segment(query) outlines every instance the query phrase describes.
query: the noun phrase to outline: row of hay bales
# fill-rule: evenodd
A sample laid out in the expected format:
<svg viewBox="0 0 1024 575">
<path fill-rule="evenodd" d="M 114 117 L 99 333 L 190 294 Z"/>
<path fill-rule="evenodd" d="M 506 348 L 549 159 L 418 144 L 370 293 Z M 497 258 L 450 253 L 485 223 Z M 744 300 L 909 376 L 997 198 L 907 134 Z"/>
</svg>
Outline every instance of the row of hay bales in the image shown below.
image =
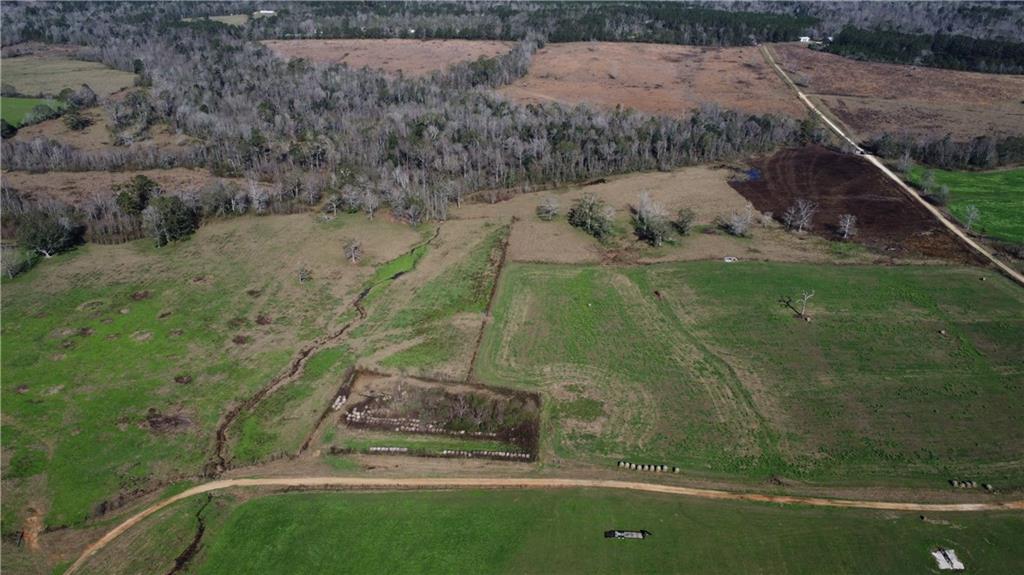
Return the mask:
<svg viewBox="0 0 1024 575">
<path fill-rule="evenodd" d="M 969 489 L 978 487 L 978 485 L 975 481 L 971 480 L 964 480 L 950 479 L 949 481 L 950 485 L 956 488 L 967 488 Z M 994 487 L 990 484 L 984 483 L 980 486 L 987 491 L 994 491 Z"/>
<path fill-rule="evenodd" d="M 617 465 L 619 468 L 623 468 L 631 470 L 679 473 L 679 468 L 674 466 L 670 466 L 662 464 L 638 464 L 620 460 Z"/>
<path fill-rule="evenodd" d="M 441 455 L 445 457 L 468 457 L 466 458 L 479 457 L 497 459 L 526 460 L 530 459 L 531 455 L 529 453 L 504 451 L 482 450 L 452 450 L 446 449 L 441 451 Z"/>
</svg>

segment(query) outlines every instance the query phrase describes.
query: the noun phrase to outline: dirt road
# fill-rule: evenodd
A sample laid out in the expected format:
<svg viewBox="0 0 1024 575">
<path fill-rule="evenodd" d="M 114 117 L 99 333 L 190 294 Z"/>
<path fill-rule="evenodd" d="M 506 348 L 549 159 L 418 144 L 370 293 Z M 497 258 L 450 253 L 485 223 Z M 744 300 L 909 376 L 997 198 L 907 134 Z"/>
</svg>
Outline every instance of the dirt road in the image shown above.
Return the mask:
<svg viewBox="0 0 1024 575">
<path fill-rule="evenodd" d="M 1024 276 L 995 257 L 992 253 L 975 241 L 957 225 L 946 218 L 944 214 L 922 197 L 893 172 L 880 160 L 862 148 L 812 102 L 787 75 L 777 63 L 769 47 L 762 44 L 760 47 L 766 61 L 797 94 L 801 101 L 824 122 L 834 132 L 850 145 L 861 155 L 880 170 L 914 200 L 922 205 L 948 229 L 971 248 L 988 260 L 1002 272 L 1020 285 L 1024 287 Z"/>
<path fill-rule="evenodd" d="M 236 487 L 288 487 L 313 489 L 324 488 L 419 490 L 460 489 L 560 489 L 569 488 L 612 489 L 695 497 L 718 500 L 727 500 L 831 507 L 916 512 L 1024 511 L 1024 500 L 1007 502 L 934 504 L 835 499 L 735 492 L 649 483 L 590 479 L 498 478 L 391 478 L 329 477 L 285 477 L 218 480 L 196 486 L 152 505 L 121 523 L 86 549 L 64 574 L 69 575 L 75 572 L 91 557 L 129 529 L 149 516 L 174 503 L 195 495 Z"/>
</svg>

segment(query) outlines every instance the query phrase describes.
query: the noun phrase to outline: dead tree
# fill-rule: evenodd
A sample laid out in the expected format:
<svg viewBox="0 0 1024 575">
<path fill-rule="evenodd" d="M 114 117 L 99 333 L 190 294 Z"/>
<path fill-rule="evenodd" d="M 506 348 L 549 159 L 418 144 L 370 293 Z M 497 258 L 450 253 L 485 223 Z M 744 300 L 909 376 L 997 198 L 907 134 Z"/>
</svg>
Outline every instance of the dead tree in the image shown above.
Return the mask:
<svg viewBox="0 0 1024 575">
<path fill-rule="evenodd" d="M 974 225 L 980 217 L 980 210 L 973 204 L 966 206 L 964 214 L 964 226 L 967 231 L 971 231 Z"/>
<path fill-rule="evenodd" d="M 803 198 L 799 198 L 793 205 L 786 209 L 783 215 L 783 221 L 788 229 L 801 233 L 810 227 L 813 217 L 817 210 L 817 204 L 810 200 Z"/>
<path fill-rule="evenodd" d="M 354 264 L 359 262 L 362 256 L 361 242 L 357 240 L 351 240 L 346 243 L 344 249 L 345 257 L 352 263 Z"/>
<path fill-rule="evenodd" d="M 840 216 L 839 221 L 838 228 L 843 240 L 847 240 L 853 237 L 857 233 L 856 226 L 856 216 L 849 214 L 844 214 Z"/>
<path fill-rule="evenodd" d="M 812 290 L 808 292 L 804 291 L 797 299 L 791 296 L 783 296 L 779 301 L 780 305 L 788 308 L 794 312 L 796 316 L 802 319 L 809 320 L 809 317 L 806 313 L 806 308 L 810 299 L 814 297 L 816 291 Z"/>
</svg>

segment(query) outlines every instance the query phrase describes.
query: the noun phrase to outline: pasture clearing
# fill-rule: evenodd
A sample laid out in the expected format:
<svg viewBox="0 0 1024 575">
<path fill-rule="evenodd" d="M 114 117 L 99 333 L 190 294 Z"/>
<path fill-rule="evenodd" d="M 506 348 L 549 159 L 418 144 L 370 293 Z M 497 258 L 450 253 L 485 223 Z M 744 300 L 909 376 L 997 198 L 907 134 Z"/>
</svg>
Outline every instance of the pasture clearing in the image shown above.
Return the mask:
<svg viewBox="0 0 1024 575">
<path fill-rule="evenodd" d="M 1024 567 L 1024 560 L 1015 544 L 1024 522 L 1018 513 L 928 515 L 924 521 L 916 514 L 776 506 L 591 490 L 546 491 L 474 491 L 383 493 L 298 493 L 271 495 L 237 502 L 233 496 L 215 496 L 229 501 L 212 510 L 201 548 L 189 570 L 199 574 L 254 572 L 444 573 L 461 572 L 518 573 L 671 572 L 731 573 L 759 571 L 861 573 L 869 556 L 872 573 L 924 572 L 935 566 L 928 552 L 938 545 L 954 548 L 970 569 L 982 572 L 1014 572 Z M 114 544 L 86 564 L 94 572 L 121 573 L 122 554 L 138 548 Z M 177 525 L 183 517 L 171 515 L 149 518 L 135 529 L 154 538 L 164 524 Z M 653 534 L 643 541 L 605 540 L 606 529 L 646 529 Z M 165 563 L 170 555 L 166 549 L 152 555 L 155 564 Z M 178 504 L 194 512 L 199 503 Z"/>
<path fill-rule="evenodd" d="M 16 127 L 20 125 L 25 116 L 34 109 L 37 105 L 44 104 L 56 110 L 62 106 L 54 100 L 39 98 L 29 98 L 5 96 L 0 98 L 0 117 Z"/>
<path fill-rule="evenodd" d="M 342 64 L 354 69 L 366 68 L 377 69 L 392 73 L 401 73 L 407 76 L 424 76 L 437 71 L 443 71 L 453 64 L 504 55 L 512 49 L 513 42 L 462 40 L 363 39 L 330 39 L 326 40 L 268 40 L 262 42 L 279 57 L 287 60 L 301 58 L 312 62 Z"/>
<path fill-rule="evenodd" d="M 818 100 L 850 129 L 854 138 L 864 141 L 885 133 L 937 137 L 951 134 L 956 139 L 964 140 L 979 136 L 1024 135 L 1024 76 L 988 74 L 891 64 L 864 62 L 810 49 L 799 44 L 779 44 L 771 46 L 780 64 L 811 98 Z"/>
<path fill-rule="evenodd" d="M 109 68 L 103 64 L 50 55 L 27 55 L 3 58 L 3 82 L 14 86 L 18 93 L 28 95 L 56 96 L 64 88 L 77 90 L 82 84 L 86 84 L 102 99 L 134 84 L 135 74 Z"/>
<path fill-rule="evenodd" d="M 807 112 L 788 88 L 764 61 L 756 47 L 713 48 L 639 43 L 578 42 L 548 44 L 534 55 L 528 75 L 497 91 L 519 103 L 541 103 L 554 101 L 566 104 L 587 104 L 604 108 L 626 107 L 653 114 L 678 116 L 707 103 L 747 113 L 772 114 L 803 118 Z"/>
<path fill-rule="evenodd" d="M 62 118 L 49 120 L 21 128 L 15 138 L 21 140 L 32 140 L 36 138 L 50 138 L 84 151 L 118 151 L 126 149 L 126 146 L 115 146 L 115 138 L 108 123 L 108 116 L 101 107 L 82 111 L 82 115 L 92 120 L 92 124 L 81 130 L 73 130 L 66 126 Z M 127 148 L 131 149 L 143 146 L 152 146 L 162 150 L 183 149 L 197 141 L 193 138 L 183 134 L 176 134 L 167 124 L 157 124 L 150 127 L 146 138 L 136 138 Z M 112 176 L 104 172 L 95 172 L 100 179 L 108 179 Z M 54 174 L 50 172 L 39 176 Z"/>
<path fill-rule="evenodd" d="M 246 217 L 205 225 L 192 239 L 157 249 L 147 240 L 114 246 L 87 245 L 46 262 L 3 286 L 4 461 L 16 462 L 4 468 L 3 530 L 5 534 L 18 530 L 29 506 L 46 515 L 46 526 L 78 524 L 120 496 L 154 488 L 168 480 L 199 474 L 212 447 L 213 432 L 223 411 L 247 397 L 285 366 L 298 344 L 317 338 L 338 320 L 361 285 L 372 275 L 372 264 L 397 257 L 420 237 L 406 226 L 346 215 L 324 225 L 306 214 L 268 218 Z M 353 236 L 365 242 L 364 266 L 347 263 L 341 249 Z M 313 280 L 302 285 L 295 278 L 299 265 L 311 269 Z"/>
<path fill-rule="evenodd" d="M 182 21 L 187 22 L 199 22 L 208 20 L 238 27 L 245 27 L 250 18 L 249 14 L 240 13 L 238 14 L 232 14 L 197 17 L 183 18 Z"/>
<path fill-rule="evenodd" d="M 74 205 L 80 205 L 84 201 L 96 197 L 112 197 L 116 186 L 127 182 L 137 175 L 143 175 L 158 183 L 165 192 L 175 194 L 192 192 L 199 193 L 206 187 L 218 182 L 236 185 L 241 189 L 246 183 L 243 178 L 221 178 L 215 177 L 205 170 L 185 168 L 172 168 L 135 171 L 115 172 L 102 171 L 82 172 L 58 172 L 33 173 L 18 171 L 4 173 L 5 184 L 22 194 L 37 199 L 55 199 Z"/>
<path fill-rule="evenodd" d="M 836 254 L 833 243 L 814 237 L 800 237 L 783 232 L 776 226 L 754 226 L 748 238 L 735 238 L 716 229 L 715 219 L 746 208 L 748 201 L 730 186 L 730 180 L 744 173 L 733 167 L 693 166 L 667 172 L 650 172 L 612 176 L 592 185 L 571 185 L 547 191 L 518 194 L 494 203 L 467 203 L 451 210 L 450 217 L 456 220 L 517 218 L 510 235 L 508 261 L 554 263 L 642 262 L 720 259 L 726 256 L 735 256 L 745 260 L 862 263 L 873 261 L 873 256 L 853 250 Z M 689 235 L 654 249 L 634 237 L 630 222 L 630 206 L 635 205 L 643 191 L 675 217 L 679 209 L 691 209 L 696 213 L 695 228 Z M 568 225 L 564 215 L 584 193 L 593 194 L 615 210 L 616 227 L 620 233 L 616 238 L 603 244 L 585 233 Z M 552 222 L 540 221 L 535 214 L 536 206 L 547 196 L 553 196 L 559 202 L 559 216 Z"/>
<path fill-rule="evenodd" d="M 932 170 L 936 185 L 948 185 L 950 192 L 949 211 L 961 222 L 965 222 L 965 212 L 968 205 L 974 205 L 979 209 L 980 215 L 973 229 L 987 236 L 1019 244 L 1024 244 L 1024 168 L 981 172 Z M 919 187 L 926 168 L 915 166 L 907 179 Z"/>
<path fill-rule="evenodd" d="M 954 476 L 984 477 L 1008 488 L 1022 483 L 1020 446 L 1001 440 L 1024 416 L 1016 397 L 1024 380 L 1019 359 L 1024 349 L 1024 300 L 1018 289 L 1000 276 L 970 268 L 823 266 L 797 264 L 694 262 L 622 268 L 510 264 L 505 271 L 479 356 L 479 376 L 488 383 L 543 392 L 545 405 L 541 458 L 611 464 L 616 460 L 676 465 L 695 473 L 763 480 L 773 475 L 810 481 L 861 483 L 917 482 L 938 487 Z M 799 321 L 777 300 L 815 289 L 810 322 Z"/>
<path fill-rule="evenodd" d="M 755 159 L 750 162 L 756 172 L 749 178 L 732 182 L 732 186 L 751 202 L 760 211 L 771 211 L 776 219 L 781 220 L 784 212 L 800 199 L 810 200 L 818 204 L 809 231 L 827 238 L 838 239 L 838 219 L 844 214 L 855 215 L 858 232 L 853 240 L 862 243 L 887 256 L 923 256 L 965 263 L 980 263 L 979 259 L 938 222 L 925 208 L 912 200 L 882 173 L 864 159 L 853 155 L 836 152 L 817 146 L 799 148 L 782 150 L 768 157 Z"/>
</svg>

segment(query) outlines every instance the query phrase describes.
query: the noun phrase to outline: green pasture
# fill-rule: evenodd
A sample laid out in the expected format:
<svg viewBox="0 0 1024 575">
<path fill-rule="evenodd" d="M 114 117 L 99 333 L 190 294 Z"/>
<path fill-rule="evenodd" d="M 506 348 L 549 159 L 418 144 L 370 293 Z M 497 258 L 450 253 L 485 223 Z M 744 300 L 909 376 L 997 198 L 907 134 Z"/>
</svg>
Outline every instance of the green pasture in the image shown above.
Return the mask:
<svg viewBox="0 0 1024 575">
<path fill-rule="evenodd" d="M 993 238 L 1024 245 L 1024 168 L 1010 169 L 982 172 L 933 170 L 936 185 L 947 185 L 950 191 L 949 211 L 963 223 L 968 205 L 976 205 L 980 214 L 974 229 Z M 916 165 L 911 172 L 909 178 L 912 183 L 920 185 L 925 169 Z"/>
</svg>

